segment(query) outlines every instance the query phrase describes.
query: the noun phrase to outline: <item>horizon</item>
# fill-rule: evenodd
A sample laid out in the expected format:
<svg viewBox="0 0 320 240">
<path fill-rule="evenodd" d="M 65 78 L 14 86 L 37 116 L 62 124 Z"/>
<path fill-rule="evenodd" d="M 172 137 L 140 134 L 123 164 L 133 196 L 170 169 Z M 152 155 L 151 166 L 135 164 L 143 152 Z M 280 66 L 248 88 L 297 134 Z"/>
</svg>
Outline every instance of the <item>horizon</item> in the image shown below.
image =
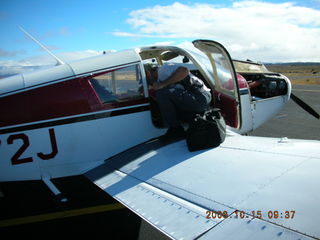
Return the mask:
<svg viewBox="0 0 320 240">
<path fill-rule="evenodd" d="M 48 64 L 48 65 L 20 66 L 16 66 L 12 68 L 7 68 L 3 66 L 0 66 L 0 79 L 1 79 L 13 76 L 19 74 L 31 72 L 40 70 L 53 67 L 56 66 L 53 64 Z M 316 66 L 320 65 L 320 62 L 272 62 L 274 63 L 266 62 L 257 62 L 255 63 L 260 63 L 266 66 L 277 65 L 290 66 L 299 66 L 303 65 L 308 66 Z M 240 59 L 232 59 L 234 60 L 238 60 Z M 241 61 L 245 61 L 247 60 L 239 60 Z"/>
</svg>

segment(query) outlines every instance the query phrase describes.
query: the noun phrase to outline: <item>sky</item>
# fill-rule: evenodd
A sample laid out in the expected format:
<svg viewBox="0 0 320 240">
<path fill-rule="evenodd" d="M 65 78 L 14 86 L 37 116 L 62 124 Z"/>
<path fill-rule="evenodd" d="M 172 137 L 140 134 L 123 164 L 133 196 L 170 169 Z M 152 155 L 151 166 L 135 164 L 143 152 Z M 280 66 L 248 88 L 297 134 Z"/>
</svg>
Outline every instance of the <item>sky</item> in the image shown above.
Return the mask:
<svg viewBox="0 0 320 240">
<path fill-rule="evenodd" d="M 196 39 L 211 39 L 222 43 L 227 49 L 233 58 L 267 62 L 320 62 L 320 0 L 309 0 L 283 1 L 277 0 L 255 1 L 240 1 L 205 0 L 187 1 L 153 0 L 143 1 L 121 0 L 115 1 L 91 0 L 1 0 L 0 9 L 0 71 L 18 71 L 19 67 L 47 65 L 55 62 L 18 28 L 21 26 L 55 54 L 63 60 L 67 61 L 97 55 L 104 51 L 116 51 L 148 45 L 169 44 L 167 45 L 184 46 Z"/>
</svg>

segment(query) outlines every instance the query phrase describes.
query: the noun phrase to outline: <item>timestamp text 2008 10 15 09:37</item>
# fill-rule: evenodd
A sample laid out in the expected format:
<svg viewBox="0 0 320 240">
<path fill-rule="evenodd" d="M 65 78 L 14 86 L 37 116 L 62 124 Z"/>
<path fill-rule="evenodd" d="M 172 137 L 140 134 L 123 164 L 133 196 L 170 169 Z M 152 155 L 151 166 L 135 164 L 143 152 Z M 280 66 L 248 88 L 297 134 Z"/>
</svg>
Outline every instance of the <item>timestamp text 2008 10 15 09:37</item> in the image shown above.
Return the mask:
<svg viewBox="0 0 320 240">
<path fill-rule="evenodd" d="M 243 211 L 236 210 L 236 211 L 229 214 L 228 211 L 208 211 L 210 210 L 206 211 L 206 218 L 209 219 L 233 218 L 237 219 L 258 218 L 263 219 L 261 218 L 276 219 L 293 219 L 295 215 L 295 210 L 278 211 L 278 210 L 261 211 L 261 210 L 252 211 L 248 214 Z"/>
</svg>

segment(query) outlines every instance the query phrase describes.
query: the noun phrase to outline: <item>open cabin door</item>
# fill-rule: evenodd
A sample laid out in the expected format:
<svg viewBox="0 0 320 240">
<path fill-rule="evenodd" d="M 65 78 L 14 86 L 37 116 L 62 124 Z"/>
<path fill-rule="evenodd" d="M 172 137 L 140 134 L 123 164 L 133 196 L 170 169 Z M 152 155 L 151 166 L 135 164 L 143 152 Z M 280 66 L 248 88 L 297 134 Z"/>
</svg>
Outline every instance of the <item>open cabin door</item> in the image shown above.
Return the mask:
<svg viewBox="0 0 320 240">
<path fill-rule="evenodd" d="M 235 70 L 230 56 L 226 49 L 219 43 L 214 41 L 208 40 L 197 40 L 193 42 L 194 46 L 205 54 L 211 63 L 206 65 L 207 70 L 210 75 L 209 78 L 213 80 L 212 85 L 214 85 L 214 91 L 213 93 L 214 97 L 215 107 L 220 108 L 227 124 L 231 127 L 238 129 L 242 128 L 241 127 L 241 115 L 240 106 L 241 108 L 238 83 Z"/>
</svg>

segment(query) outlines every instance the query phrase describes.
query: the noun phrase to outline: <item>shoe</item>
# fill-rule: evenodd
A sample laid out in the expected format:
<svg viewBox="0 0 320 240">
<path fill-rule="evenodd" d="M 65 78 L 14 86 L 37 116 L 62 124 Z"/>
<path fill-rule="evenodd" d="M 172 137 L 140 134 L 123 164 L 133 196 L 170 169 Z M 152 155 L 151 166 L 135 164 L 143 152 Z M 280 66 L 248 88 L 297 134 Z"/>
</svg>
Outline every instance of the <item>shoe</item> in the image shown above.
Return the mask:
<svg viewBox="0 0 320 240">
<path fill-rule="evenodd" d="M 179 126 L 180 127 L 170 127 L 164 135 L 159 138 L 162 141 L 168 141 L 181 139 L 185 138 L 185 132 L 183 127 Z"/>
</svg>

